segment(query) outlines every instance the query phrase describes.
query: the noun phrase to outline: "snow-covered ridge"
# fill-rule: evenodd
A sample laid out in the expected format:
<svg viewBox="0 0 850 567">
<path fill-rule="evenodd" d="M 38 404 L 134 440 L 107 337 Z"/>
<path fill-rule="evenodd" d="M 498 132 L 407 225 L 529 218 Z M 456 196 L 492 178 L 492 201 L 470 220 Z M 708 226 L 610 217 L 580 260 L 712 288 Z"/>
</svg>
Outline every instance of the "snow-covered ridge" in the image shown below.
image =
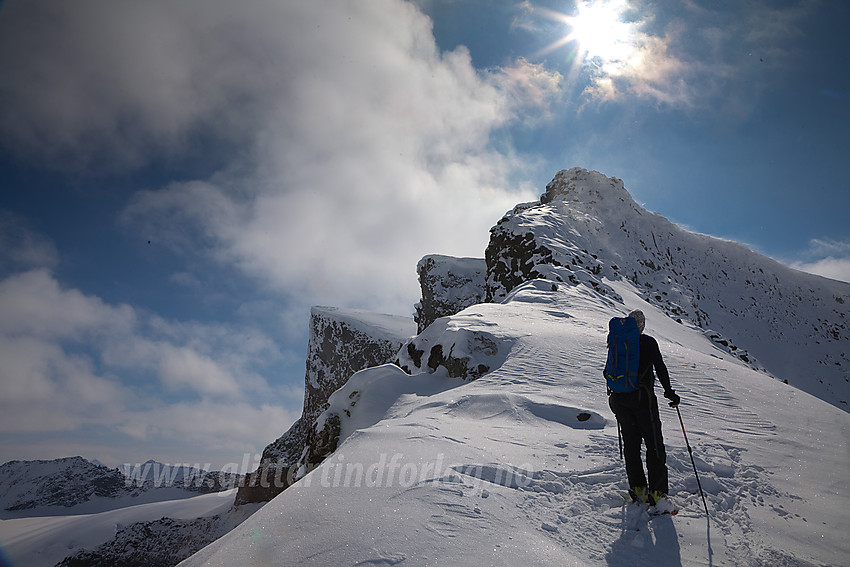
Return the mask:
<svg viewBox="0 0 850 567">
<path fill-rule="evenodd" d="M 101 465 L 96 465 L 80 457 L 69 457 L 55 460 L 10 461 L 0 466 L 0 506 L 3 510 L 16 511 L 31 509 L 43 506 L 59 506 L 70 507 L 87 501 L 93 497 L 112 497 L 121 496 L 129 493 L 125 477 L 118 469 L 110 469 Z"/>
<path fill-rule="evenodd" d="M 846 376 L 848 285 L 793 271 L 734 243 L 690 233 L 637 206 L 620 180 L 577 168 L 559 172 L 539 202 L 518 205 L 493 228 L 485 260 L 438 257 L 426 271 L 434 305 L 447 298 L 438 317 L 412 339 L 411 320 L 329 307 L 312 309 L 304 414 L 291 430 L 267 448 L 263 459 L 286 468 L 286 489 L 243 525 L 189 559 L 186 564 L 444 564 L 603 565 L 621 567 L 647 565 L 839 565 L 850 553 L 844 533 L 850 501 L 841 481 L 848 464 L 848 414 L 799 390 L 810 390 L 841 408 L 841 378 Z M 658 339 L 683 402 L 682 409 L 712 517 L 706 521 L 675 413 L 661 406 L 671 474 L 671 497 L 684 509 L 677 518 L 652 519 L 624 504 L 625 478 L 617 448 L 616 425 L 606 403 L 601 373 L 607 319 L 636 307 L 648 314 L 648 331 Z M 160 549 L 175 548 L 171 558 L 183 557 L 187 547 L 228 530 L 248 513 L 240 508 L 205 520 L 147 522 L 124 529 L 114 541 L 84 557 L 88 561 L 127 561 L 138 547 L 147 562 L 158 558 Z M 488 268 L 482 290 L 494 303 L 478 304 L 482 261 Z M 811 371 L 833 362 L 836 372 Z M 768 377 L 763 368 L 799 389 Z"/>
<path fill-rule="evenodd" d="M 68 556 L 56 565 L 56 567 L 111 566 L 120 566 L 171 567 L 238 526 L 257 509 L 257 505 L 250 506 L 234 507 L 217 514 L 190 519 L 177 519 L 166 517 L 151 521 L 136 522 L 124 527 L 119 527 L 113 539 L 93 549 L 83 548 Z"/>
<path fill-rule="evenodd" d="M 492 562 L 502 564 L 648 565 L 652 564 L 785 565 L 837 564 L 848 553 L 840 527 L 846 520 L 847 494 L 835 488 L 834 471 L 846 469 L 848 415 L 762 373 L 763 367 L 801 389 L 811 390 L 840 405 L 848 360 L 843 349 L 850 286 L 793 271 L 736 244 L 688 232 L 637 205 L 619 180 L 577 168 L 559 172 L 539 202 L 517 205 L 491 230 L 485 291 L 489 301 L 437 319 L 400 349 L 396 363 L 358 371 L 328 399 L 329 406 L 314 423 L 312 438 L 298 462 L 297 482 L 241 527 L 197 554 L 187 564 L 262 564 L 262 557 L 279 556 L 298 564 L 375 564 Z M 695 483 L 681 441 L 669 441 L 672 496 L 686 508 L 676 521 L 650 520 L 623 505 L 624 476 L 616 447 L 616 427 L 606 403 L 600 375 L 607 318 L 642 307 L 668 361 L 675 387 L 682 393 L 712 518 L 703 528 Z M 427 288 L 448 295 L 468 284 L 442 268 L 459 263 L 442 257 Z M 838 372 L 816 372 L 834 358 Z M 263 538 L 244 544 L 262 526 Z M 669 414 L 665 417 L 665 439 L 671 436 Z M 315 538 L 317 524 L 328 528 Z"/>
<path fill-rule="evenodd" d="M 424 368 L 409 376 L 391 364 L 357 372 L 331 399 L 329 412 L 337 417 L 339 445 L 333 454 L 235 530 L 194 555 L 182 565 L 266 565 L 272 557 L 292 565 L 425 564 L 567 565 L 628 567 L 656 565 L 782 565 L 786 566 L 841 565 L 850 551 L 844 534 L 850 497 L 840 481 L 848 464 L 848 414 L 762 373 L 721 351 L 695 326 L 680 324 L 641 297 L 642 291 L 629 281 L 610 281 L 605 293 L 583 285 L 572 286 L 539 279 L 516 287 L 501 304 L 478 304 L 444 320 L 446 329 L 486 332 L 506 348 L 504 359 L 475 381 L 450 378 L 446 368 Z M 671 497 L 683 508 L 678 516 L 652 519 L 624 502 L 626 480 L 618 449 L 616 424 L 608 408 L 602 373 L 607 318 L 635 307 L 645 310 L 649 333 L 657 338 L 683 403 L 681 407 L 711 516 L 707 521 L 675 412 L 661 406 L 671 479 Z M 472 362 L 493 363 L 484 350 L 470 352 Z"/>
<path fill-rule="evenodd" d="M 208 471 L 199 465 L 169 465 L 150 460 L 144 463 L 127 464 L 120 468 L 109 468 L 80 457 L 69 457 L 55 460 L 11 461 L 0 466 L 0 492 L 3 508 L 0 513 L 0 543 L 13 564 L 51 567 L 68 556 L 77 553 L 72 565 L 128 564 L 130 554 L 139 564 L 152 564 L 150 558 L 170 556 L 173 550 L 185 549 L 184 558 L 229 530 L 257 508 L 229 511 L 242 476 L 232 472 Z M 144 545 L 139 545 L 138 533 L 144 533 Z M 114 560 L 102 560 L 105 554 L 111 554 Z M 94 550 L 111 540 L 104 549 Z"/>
</svg>

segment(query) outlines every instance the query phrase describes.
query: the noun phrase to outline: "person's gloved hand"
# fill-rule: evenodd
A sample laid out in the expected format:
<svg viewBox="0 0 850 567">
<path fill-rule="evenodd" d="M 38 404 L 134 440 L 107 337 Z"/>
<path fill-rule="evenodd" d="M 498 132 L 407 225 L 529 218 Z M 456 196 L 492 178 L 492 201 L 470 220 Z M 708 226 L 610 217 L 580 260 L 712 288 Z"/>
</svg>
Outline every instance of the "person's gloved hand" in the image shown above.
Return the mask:
<svg viewBox="0 0 850 567">
<path fill-rule="evenodd" d="M 671 389 L 664 392 L 664 397 L 670 400 L 669 406 L 672 408 L 676 408 L 680 402 L 680 396 L 675 393 L 675 390 Z"/>
</svg>

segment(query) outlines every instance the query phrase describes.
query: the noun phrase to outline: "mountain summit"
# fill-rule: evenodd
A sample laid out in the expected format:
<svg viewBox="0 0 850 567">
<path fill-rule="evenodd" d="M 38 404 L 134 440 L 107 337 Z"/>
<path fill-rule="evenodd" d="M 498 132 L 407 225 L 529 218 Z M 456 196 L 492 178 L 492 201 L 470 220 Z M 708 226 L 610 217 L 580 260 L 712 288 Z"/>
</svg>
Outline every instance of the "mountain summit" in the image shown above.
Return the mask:
<svg viewBox="0 0 850 567">
<path fill-rule="evenodd" d="M 558 172 L 538 202 L 519 205 L 505 215 L 492 230 L 487 251 L 487 298 L 497 301 L 522 282 L 541 277 L 586 286 L 616 298 L 607 282 L 625 280 L 634 285 L 641 297 L 681 323 L 696 326 L 730 354 L 848 412 L 850 388 L 850 284 L 794 270 L 733 242 L 690 232 L 637 205 L 619 180 L 593 171 L 575 168 Z"/>
</svg>

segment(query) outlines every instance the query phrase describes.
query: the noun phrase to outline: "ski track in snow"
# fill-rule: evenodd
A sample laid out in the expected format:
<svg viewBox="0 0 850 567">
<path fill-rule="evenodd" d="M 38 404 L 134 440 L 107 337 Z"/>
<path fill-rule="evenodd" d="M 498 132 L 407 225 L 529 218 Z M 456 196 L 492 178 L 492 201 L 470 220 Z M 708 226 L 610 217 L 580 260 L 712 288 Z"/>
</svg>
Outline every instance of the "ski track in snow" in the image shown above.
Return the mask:
<svg viewBox="0 0 850 567">
<path fill-rule="evenodd" d="M 678 518 L 650 518 L 649 514 L 625 503 L 624 471 L 616 438 L 609 434 L 588 435 L 588 443 L 579 448 L 581 458 L 610 463 L 579 472 L 539 471 L 522 489 L 521 508 L 529 521 L 564 546 L 582 540 L 587 559 L 615 565 L 676 565 L 678 539 L 672 522 L 698 523 L 704 520 L 704 512 L 690 460 L 684 447 L 676 447 L 667 439 L 671 495 L 683 509 Z M 763 478 L 763 469 L 742 463 L 741 452 L 717 440 L 701 440 L 697 465 L 702 472 L 701 483 L 710 507 L 714 509 L 715 537 L 736 536 L 734 541 L 745 541 L 752 523 L 746 510 L 748 505 L 765 506 L 764 494 L 781 495 Z M 734 396 L 713 377 L 682 363 L 669 366 L 676 383 L 699 395 L 700 407 L 683 404 L 682 411 L 688 414 L 692 410 L 703 418 L 723 422 L 723 429 L 753 436 L 774 435 L 775 426 L 737 403 Z M 579 354 L 581 349 L 559 350 L 552 344 L 541 350 L 539 339 L 514 352 L 514 357 L 523 361 L 509 372 L 513 376 L 546 375 L 547 379 L 522 382 L 521 393 L 544 395 L 535 385 L 559 386 L 558 377 L 569 376 L 578 368 L 580 376 L 597 372 L 602 365 L 599 360 L 589 364 Z M 477 475 L 477 480 L 488 482 L 499 476 L 511 477 L 510 471 L 497 471 L 490 467 L 487 475 Z M 670 436 L 675 419 L 670 412 L 663 416 L 666 436 Z M 550 403 L 552 413 L 559 407 L 566 415 L 575 415 L 579 409 Z M 745 549 L 735 553 L 742 557 L 753 556 L 752 550 Z M 637 548 L 646 560 L 635 562 Z M 613 416 L 608 416 L 609 426 L 616 432 Z M 564 368 L 563 372 L 552 372 L 553 368 Z M 567 460 L 570 453 L 558 453 Z M 595 541 L 588 534 L 600 534 Z"/>
<path fill-rule="evenodd" d="M 772 496 L 777 500 L 795 497 L 773 488 L 763 468 L 743 461 L 742 453 L 722 437 L 707 439 L 705 433 L 690 432 L 700 443 L 695 459 L 712 518 L 706 523 L 692 464 L 682 441 L 671 440 L 679 425 L 672 411 L 662 415 L 668 452 L 671 496 L 683 509 L 677 518 L 664 517 L 652 518 L 644 511 L 626 504 L 623 496 L 627 487 L 615 434 L 591 434 L 578 455 L 582 458 L 609 463 L 580 472 L 539 471 L 526 486 L 513 488 L 524 492 L 520 507 L 530 522 L 561 544 L 583 543 L 582 553 L 590 561 L 605 561 L 610 565 L 672 565 L 681 563 L 677 534 L 673 522 L 695 526 L 705 524 L 709 541 L 714 530 L 715 546 L 719 538 L 730 538 L 720 547 L 729 549 L 732 558 L 747 564 L 747 559 L 758 555 L 758 542 L 748 545 L 753 522 L 747 510 L 751 507 L 767 508 L 782 516 L 788 515 L 780 504 L 766 503 L 765 496 Z M 707 372 L 684 360 L 668 357 L 668 366 L 683 397 L 690 393 L 700 400 L 699 404 L 683 403 L 680 411 L 693 417 L 693 421 L 712 425 L 706 430 L 734 433 L 754 437 L 775 436 L 776 425 L 740 404 L 737 399 L 715 376 L 728 371 L 718 366 Z M 602 365 L 601 359 L 588 362 L 582 350 L 544 343 L 537 338 L 514 350 L 513 359 L 521 362 L 501 371 L 514 378 L 493 381 L 512 384 L 518 393 L 546 395 L 541 386 L 566 386 L 558 381 L 569 375 L 592 376 Z M 497 476 L 510 477 L 510 472 L 483 467 L 489 474 L 476 476 L 478 481 L 492 482 Z M 809 565 L 772 551 L 771 560 L 777 565 Z M 574 415 L 578 408 L 549 404 L 551 414 L 560 408 L 564 415 Z M 616 431 L 613 416 L 607 416 L 609 426 Z M 535 376 L 532 382 L 516 376 Z M 567 459 L 570 453 L 557 453 Z M 658 398 L 662 408 L 666 401 Z M 799 516 L 788 520 L 802 521 Z"/>
</svg>

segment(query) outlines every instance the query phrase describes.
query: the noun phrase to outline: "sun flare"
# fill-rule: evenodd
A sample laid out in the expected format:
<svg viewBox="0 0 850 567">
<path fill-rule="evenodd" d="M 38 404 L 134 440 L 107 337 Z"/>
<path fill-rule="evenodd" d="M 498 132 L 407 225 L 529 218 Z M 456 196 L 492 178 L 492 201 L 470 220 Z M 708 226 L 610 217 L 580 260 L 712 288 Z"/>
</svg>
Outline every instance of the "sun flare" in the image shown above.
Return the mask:
<svg viewBox="0 0 850 567">
<path fill-rule="evenodd" d="M 637 52 L 635 24 L 624 19 L 628 6 L 626 0 L 584 0 L 577 5 L 573 16 L 540 9 L 545 16 L 564 23 L 569 29 L 568 33 L 542 51 L 548 52 L 565 45 L 574 44 L 573 52 L 583 61 L 593 61 L 604 66 L 629 60 Z"/>
<path fill-rule="evenodd" d="M 579 3 L 576 15 L 567 20 L 572 29 L 570 36 L 586 54 L 588 58 L 599 58 L 604 63 L 627 59 L 630 55 L 634 48 L 631 38 L 632 34 L 631 25 L 621 20 L 625 9 L 625 2 L 619 1 L 597 1 Z"/>
</svg>

